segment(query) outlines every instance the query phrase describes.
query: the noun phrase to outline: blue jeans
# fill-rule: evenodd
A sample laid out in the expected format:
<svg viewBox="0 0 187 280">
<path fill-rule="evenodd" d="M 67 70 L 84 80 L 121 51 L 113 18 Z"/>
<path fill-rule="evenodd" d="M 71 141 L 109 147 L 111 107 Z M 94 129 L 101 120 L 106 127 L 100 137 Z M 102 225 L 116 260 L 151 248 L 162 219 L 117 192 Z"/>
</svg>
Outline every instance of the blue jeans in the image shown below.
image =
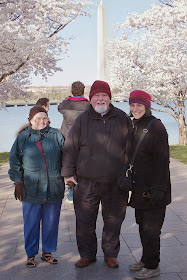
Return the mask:
<svg viewBox="0 0 187 280">
<path fill-rule="evenodd" d="M 47 203 L 43 204 L 36 204 L 22 201 L 24 227 L 25 249 L 28 257 L 32 257 L 38 254 L 39 249 L 40 227 L 40 221 L 42 221 L 42 253 L 50 253 L 56 251 L 58 234 L 58 230 L 60 214 L 61 207 L 62 201 L 56 203 L 48 204 Z"/>
</svg>

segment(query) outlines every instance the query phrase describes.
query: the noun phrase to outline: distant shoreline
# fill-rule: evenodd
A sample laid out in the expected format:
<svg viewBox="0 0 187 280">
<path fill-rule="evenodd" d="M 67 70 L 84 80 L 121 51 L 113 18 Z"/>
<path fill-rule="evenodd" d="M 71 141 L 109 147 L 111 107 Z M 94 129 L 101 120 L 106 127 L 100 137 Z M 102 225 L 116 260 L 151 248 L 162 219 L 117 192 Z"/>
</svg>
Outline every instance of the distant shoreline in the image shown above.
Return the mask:
<svg viewBox="0 0 187 280">
<path fill-rule="evenodd" d="M 35 104 L 35 102 L 29 101 L 27 102 L 15 102 L 5 103 L 5 107 L 13 107 L 28 106 L 34 106 Z M 49 105 L 58 105 L 63 101 L 61 100 L 56 100 L 48 102 L 51 104 Z"/>
<path fill-rule="evenodd" d="M 35 104 L 35 102 L 33 101 L 28 101 L 23 102 L 13 102 L 5 103 L 5 107 L 14 107 L 29 106 L 34 106 Z M 58 105 L 63 101 L 61 100 L 54 100 L 49 102 L 51 106 L 52 105 Z M 128 102 L 126 101 L 111 101 L 114 102 Z"/>
</svg>

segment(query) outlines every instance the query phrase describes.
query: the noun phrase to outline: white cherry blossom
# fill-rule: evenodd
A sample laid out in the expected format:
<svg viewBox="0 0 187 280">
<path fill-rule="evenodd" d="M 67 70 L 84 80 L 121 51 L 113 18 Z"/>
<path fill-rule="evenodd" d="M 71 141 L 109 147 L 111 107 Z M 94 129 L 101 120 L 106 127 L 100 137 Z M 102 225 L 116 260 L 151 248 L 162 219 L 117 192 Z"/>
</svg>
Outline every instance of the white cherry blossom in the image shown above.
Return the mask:
<svg viewBox="0 0 187 280">
<path fill-rule="evenodd" d="M 66 37 L 63 31 L 65 27 L 73 21 L 75 21 L 78 16 L 88 15 L 89 6 L 94 2 L 83 0 L 0 0 L 0 24 L 1 28 L 0 45 L 0 89 L 1 101 L 6 100 L 8 95 L 4 92 L 8 92 L 12 84 L 19 79 L 22 83 L 22 78 L 28 77 L 32 71 L 35 75 L 40 74 L 45 78 L 58 70 L 62 70 L 57 65 L 58 60 L 66 54 L 68 50 L 68 45 L 72 39 Z"/>
<path fill-rule="evenodd" d="M 173 116 L 178 123 L 179 127 L 179 144 L 185 144 L 187 140 L 186 130 L 185 109 L 185 100 L 187 100 L 187 9 L 186 0 L 174 0 L 166 3 L 169 5 L 153 5 L 152 8 L 141 14 L 135 14 L 128 16 L 124 23 L 117 25 L 118 31 L 121 32 L 115 40 L 111 43 L 110 56 L 111 80 L 112 86 L 117 93 L 116 98 L 124 99 L 128 99 L 130 91 L 137 89 L 141 89 L 149 92 L 154 102 L 165 107 L 165 111 Z"/>
</svg>

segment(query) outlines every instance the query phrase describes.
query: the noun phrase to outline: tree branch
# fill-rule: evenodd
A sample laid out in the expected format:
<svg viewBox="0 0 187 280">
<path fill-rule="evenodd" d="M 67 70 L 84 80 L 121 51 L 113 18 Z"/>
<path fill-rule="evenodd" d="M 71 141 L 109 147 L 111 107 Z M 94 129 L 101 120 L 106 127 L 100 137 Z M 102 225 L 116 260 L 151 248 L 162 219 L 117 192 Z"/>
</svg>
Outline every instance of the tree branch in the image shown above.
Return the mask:
<svg viewBox="0 0 187 280">
<path fill-rule="evenodd" d="M 158 0 L 163 4 L 169 6 L 173 8 L 175 6 L 170 5 L 172 4 L 166 3 L 165 4 L 162 0 Z"/>
<path fill-rule="evenodd" d="M 171 112 L 167 110 L 163 110 L 152 108 L 151 108 L 153 111 L 162 112 L 170 114 L 173 118 L 174 116 L 174 118 L 178 123 L 178 119 L 176 115 Z"/>
<path fill-rule="evenodd" d="M 10 72 L 6 74 L 2 74 L 0 78 L 0 82 L 2 82 L 2 80 L 3 80 L 7 77 L 16 73 L 20 68 L 24 66 L 26 62 L 29 60 L 29 55 L 26 60 L 26 61 L 22 62 L 15 70 Z"/>
<path fill-rule="evenodd" d="M 20 15 L 15 16 L 12 20 L 14 21 L 18 19 L 19 17 L 20 19 Z"/>
<path fill-rule="evenodd" d="M 76 15 L 70 20 L 66 23 L 64 24 L 60 24 L 53 33 L 50 34 L 48 38 L 50 38 L 54 36 L 56 34 L 63 29 L 71 22 L 77 17 L 79 13 Z"/>
</svg>

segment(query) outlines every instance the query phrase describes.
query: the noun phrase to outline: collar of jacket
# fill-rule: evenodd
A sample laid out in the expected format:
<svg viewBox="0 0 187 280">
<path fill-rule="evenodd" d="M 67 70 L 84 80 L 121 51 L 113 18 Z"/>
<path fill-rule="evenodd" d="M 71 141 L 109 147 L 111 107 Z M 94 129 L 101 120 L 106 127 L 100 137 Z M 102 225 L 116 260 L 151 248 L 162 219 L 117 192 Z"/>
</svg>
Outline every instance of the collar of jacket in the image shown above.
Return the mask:
<svg viewBox="0 0 187 280">
<path fill-rule="evenodd" d="M 145 129 L 148 124 L 151 120 L 155 118 L 153 115 L 147 116 L 143 115 L 140 119 L 133 119 L 132 122 L 134 135 L 138 133 L 136 132 L 139 131 L 139 133 L 142 133 L 143 129 Z"/>
<path fill-rule="evenodd" d="M 48 126 L 46 126 L 46 127 L 40 130 L 35 130 L 30 127 L 29 126 L 28 130 L 30 134 L 35 134 L 39 135 L 44 134 L 48 132 L 50 127 Z"/>
<path fill-rule="evenodd" d="M 144 116 L 146 115 L 144 114 L 141 118 L 137 119 L 133 118 L 132 123 L 133 121 L 134 126 L 135 126 L 140 123 L 141 123 L 149 117 Z"/>
<path fill-rule="evenodd" d="M 109 106 L 109 110 L 106 115 L 105 114 L 102 118 L 101 114 L 97 113 L 93 108 L 91 104 L 90 103 L 89 113 L 90 111 L 91 118 L 96 119 L 103 120 L 103 119 L 105 120 L 112 117 L 116 115 L 116 113 L 114 109 L 115 108 L 111 103 Z"/>
<path fill-rule="evenodd" d="M 69 97 L 65 100 L 68 101 L 85 101 L 89 102 L 90 101 L 83 96 L 81 96 L 71 97 L 73 96 Z"/>
</svg>

